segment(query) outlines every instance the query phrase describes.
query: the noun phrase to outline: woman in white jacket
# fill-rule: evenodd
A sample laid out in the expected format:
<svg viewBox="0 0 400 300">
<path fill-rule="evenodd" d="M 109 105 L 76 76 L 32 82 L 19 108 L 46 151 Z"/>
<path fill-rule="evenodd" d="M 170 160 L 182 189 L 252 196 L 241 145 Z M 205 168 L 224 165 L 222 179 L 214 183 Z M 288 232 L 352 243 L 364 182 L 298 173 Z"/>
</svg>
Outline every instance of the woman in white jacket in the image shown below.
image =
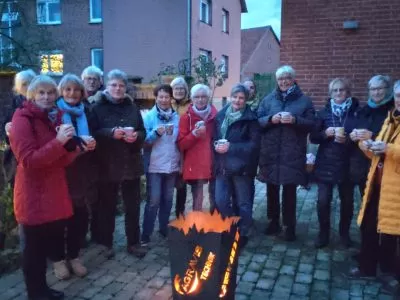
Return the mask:
<svg viewBox="0 0 400 300">
<path fill-rule="evenodd" d="M 155 220 L 158 213 L 159 227 L 159 233 L 166 238 L 168 230 L 168 223 L 172 205 L 174 188 L 177 176 L 180 169 L 180 153 L 176 143 L 178 134 L 179 122 L 179 115 L 173 110 L 171 105 L 172 95 L 172 88 L 168 85 L 160 85 L 154 89 L 154 95 L 156 98 L 156 104 L 146 115 L 144 119 L 144 123 L 147 133 L 145 142 L 151 149 L 147 174 L 147 181 L 151 188 L 147 190 L 150 192 L 145 208 L 143 224 L 143 229 L 141 241 L 142 246 L 146 246 L 149 242 L 154 229 Z"/>
</svg>

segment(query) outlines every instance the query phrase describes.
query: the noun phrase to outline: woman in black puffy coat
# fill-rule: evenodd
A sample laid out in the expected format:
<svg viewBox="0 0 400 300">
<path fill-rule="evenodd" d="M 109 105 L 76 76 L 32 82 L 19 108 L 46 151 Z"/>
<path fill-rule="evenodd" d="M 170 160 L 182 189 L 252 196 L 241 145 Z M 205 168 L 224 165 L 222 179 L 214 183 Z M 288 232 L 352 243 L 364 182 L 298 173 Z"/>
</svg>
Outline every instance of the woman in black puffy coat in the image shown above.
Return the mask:
<svg viewBox="0 0 400 300">
<path fill-rule="evenodd" d="M 345 246 L 349 246 L 351 242 L 349 235 L 349 230 L 353 213 L 353 192 L 354 186 L 349 180 L 349 156 L 352 145 L 349 135 L 356 126 L 356 112 L 359 104 L 357 99 L 350 97 L 350 85 L 345 79 L 337 78 L 330 82 L 329 87 L 329 91 L 330 97 L 326 105 L 322 110 L 318 112 L 316 126 L 310 137 L 311 142 L 319 145 L 315 165 L 314 175 L 318 185 L 318 197 L 317 208 L 320 231 L 315 244 L 317 248 L 325 247 L 329 244 L 330 228 L 330 215 L 332 196 L 334 186 L 338 184 L 339 196 L 341 201 L 339 230 L 342 242 Z"/>
<path fill-rule="evenodd" d="M 276 234 L 281 231 L 280 222 L 280 186 L 283 185 L 283 199 L 282 203 L 283 213 L 283 222 L 286 227 L 285 234 L 285 240 L 292 241 L 296 239 L 295 231 L 296 221 L 296 191 L 297 185 L 304 185 L 306 180 L 305 166 L 306 162 L 307 135 L 313 129 L 315 120 L 315 113 L 311 99 L 302 93 L 295 81 L 295 70 L 289 66 L 282 66 L 275 72 L 279 87 L 261 101 L 258 111 L 258 120 L 261 127 L 261 146 L 259 164 L 260 169 L 258 179 L 267 183 L 267 212 L 269 223 L 265 234 Z"/>
</svg>

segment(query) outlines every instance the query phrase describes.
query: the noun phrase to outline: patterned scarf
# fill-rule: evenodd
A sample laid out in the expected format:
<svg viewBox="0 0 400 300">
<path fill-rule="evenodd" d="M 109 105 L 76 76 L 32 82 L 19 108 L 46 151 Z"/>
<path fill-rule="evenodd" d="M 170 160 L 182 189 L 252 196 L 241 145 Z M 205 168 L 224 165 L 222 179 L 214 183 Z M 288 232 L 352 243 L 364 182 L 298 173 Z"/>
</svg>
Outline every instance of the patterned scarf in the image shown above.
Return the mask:
<svg viewBox="0 0 400 300">
<path fill-rule="evenodd" d="M 171 120 L 173 116 L 174 110 L 172 108 L 166 109 L 168 110 L 163 110 L 156 104 L 157 113 L 157 117 L 161 120 L 167 122 Z"/>
<path fill-rule="evenodd" d="M 248 105 L 249 105 L 252 111 L 257 111 L 260 103 L 260 98 L 258 96 L 254 96 L 253 98 L 248 100 L 246 103 Z"/>
<path fill-rule="evenodd" d="M 295 84 L 291 86 L 288 90 L 284 92 L 280 91 L 281 94 L 284 101 L 285 101 L 288 96 L 296 90 L 297 86 L 296 84 Z"/>
<path fill-rule="evenodd" d="M 193 108 L 194 113 L 198 116 L 203 120 L 207 120 L 208 117 L 211 111 L 211 105 L 209 104 L 202 110 L 197 109 L 197 107 L 193 104 L 192 108 Z"/>
<path fill-rule="evenodd" d="M 221 126 L 221 135 L 224 140 L 226 137 L 227 131 L 230 125 L 234 124 L 233 123 L 241 118 L 246 107 L 245 105 L 241 110 L 234 112 L 233 113 L 232 107 L 229 103 L 229 105 L 226 111 L 224 120 Z"/>
<path fill-rule="evenodd" d="M 76 117 L 77 129 L 76 127 L 77 135 L 80 136 L 85 135 L 89 135 L 89 131 L 87 119 L 85 114 L 84 107 L 83 103 L 79 103 L 78 105 L 74 106 L 72 106 L 66 102 L 63 98 L 61 98 L 57 101 L 57 105 L 59 109 L 63 112 L 62 119 L 63 124 L 72 124 L 73 126 L 72 117 Z"/>
<path fill-rule="evenodd" d="M 336 103 L 334 99 L 330 99 L 331 109 L 333 114 L 339 118 L 341 120 L 346 112 L 348 111 L 352 104 L 352 98 L 350 97 L 348 98 L 340 104 Z"/>
<path fill-rule="evenodd" d="M 59 111 L 56 107 L 54 107 L 50 109 L 47 114 L 48 114 L 48 118 L 53 125 L 57 125 L 57 120 L 58 122 L 57 118 Z"/>
</svg>

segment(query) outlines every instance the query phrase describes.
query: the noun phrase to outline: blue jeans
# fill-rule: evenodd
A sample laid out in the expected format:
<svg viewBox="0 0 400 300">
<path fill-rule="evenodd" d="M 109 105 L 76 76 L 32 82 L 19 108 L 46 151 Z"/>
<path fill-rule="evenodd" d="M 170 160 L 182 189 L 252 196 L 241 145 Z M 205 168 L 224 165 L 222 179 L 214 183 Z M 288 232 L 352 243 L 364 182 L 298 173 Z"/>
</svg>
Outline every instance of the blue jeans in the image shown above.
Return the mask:
<svg viewBox="0 0 400 300">
<path fill-rule="evenodd" d="M 240 218 L 239 225 L 241 236 L 248 236 L 250 228 L 252 224 L 252 192 L 253 178 L 248 176 L 229 176 L 219 175 L 216 177 L 215 196 L 216 206 L 219 212 L 224 216 L 231 216 L 235 214 L 233 207 L 237 207 Z M 235 205 L 232 205 L 232 194 L 235 193 Z"/>
<path fill-rule="evenodd" d="M 155 221 L 158 213 L 159 229 L 161 233 L 166 235 L 168 231 L 169 218 L 171 211 L 173 199 L 173 195 L 176 179 L 178 173 L 165 174 L 161 173 L 147 173 L 147 179 L 150 184 L 150 196 L 146 203 L 144 215 L 143 226 L 142 241 L 149 241 L 154 229 Z"/>
</svg>

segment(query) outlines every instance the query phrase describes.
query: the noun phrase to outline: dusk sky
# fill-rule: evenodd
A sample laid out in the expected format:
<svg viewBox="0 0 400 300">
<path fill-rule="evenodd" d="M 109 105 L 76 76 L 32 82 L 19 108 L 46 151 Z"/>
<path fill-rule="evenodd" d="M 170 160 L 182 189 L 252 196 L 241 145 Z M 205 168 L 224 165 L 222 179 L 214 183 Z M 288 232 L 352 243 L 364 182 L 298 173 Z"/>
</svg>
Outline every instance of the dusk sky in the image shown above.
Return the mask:
<svg viewBox="0 0 400 300">
<path fill-rule="evenodd" d="M 271 25 L 279 39 L 280 37 L 281 15 L 281 0 L 246 0 L 248 11 L 248 13 L 242 14 L 241 27 L 243 29 L 245 28 L 260 27 L 268 25 Z"/>
</svg>

